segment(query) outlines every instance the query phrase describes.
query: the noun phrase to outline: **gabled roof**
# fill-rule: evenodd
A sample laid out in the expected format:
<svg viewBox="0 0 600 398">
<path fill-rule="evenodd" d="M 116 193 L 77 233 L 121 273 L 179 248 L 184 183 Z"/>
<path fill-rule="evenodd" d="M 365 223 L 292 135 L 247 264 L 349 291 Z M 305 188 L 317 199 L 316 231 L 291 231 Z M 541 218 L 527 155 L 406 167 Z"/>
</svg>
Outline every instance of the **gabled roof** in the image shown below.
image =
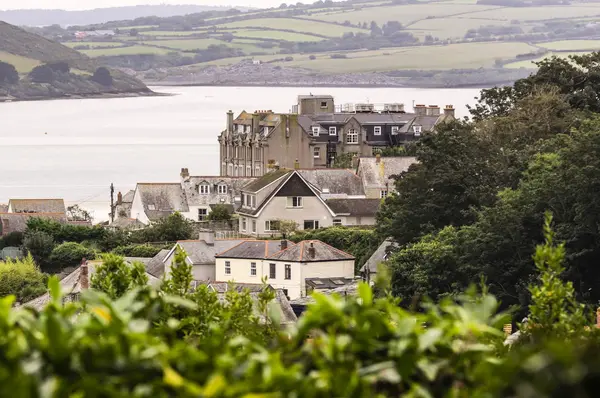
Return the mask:
<svg viewBox="0 0 600 398">
<path fill-rule="evenodd" d="M 8 204 L 13 213 L 66 213 L 66 207 L 63 199 L 11 199 Z"/>
<path fill-rule="evenodd" d="M 235 246 L 225 251 L 221 252 L 216 255 L 217 258 L 229 258 L 252 259 L 264 259 L 282 250 L 281 244 L 281 240 L 248 240 L 242 242 Z M 295 246 L 293 242 L 287 240 L 287 247 Z"/>
<path fill-rule="evenodd" d="M 250 292 L 262 292 L 265 288 L 270 290 L 274 290 L 271 285 L 265 285 L 261 283 L 240 283 L 218 282 L 212 282 L 208 284 L 208 287 L 218 293 L 225 293 L 228 291 L 233 290 L 239 292 L 245 291 L 246 290 Z"/>
<path fill-rule="evenodd" d="M 27 221 L 32 218 L 41 218 L 53 220 L 63 224 L 67 224 L 67 218 L 65 213 L 0 213 L 0 235 L 5 235 L 14 232 L 24 232 L 27 226 Z"/>
<path fill-rule="evenodd" d="M 124 203 L 132 203 L 134 198 L 135 192 L 135 190 L 129 190 L 124 196 L 123 194 L 122 201 Z"/>
<path fill-rule="evenodd" d="M 215 265 L 215 258 L 218 253 L 225 251 L 245 241 L 246 240 L 215 240 L 213 245 L 207 243 L 203 240 L 188 240 L 186 241 L 178 241 L 176 245 L 169 251 L 167 257 L 171 255 L 175 250 L 176 247 L 178 246 L 185 251 L 189 259 L 193 265 Z"/>
<path fill-rule="evenodd" d="M 147 217 L 151 220 L 157 220 L 176 212 L 188 212 L 189 210 L 187 199 L 180 183 L 138 183 L 136 189 L 136 194 L 140 195 L 142 204 Z"/>
<path fill-rule="evenodd" d="M 375 216 L 381 203 L 381 199 L 327 199 L 325 202 L 333 212 L 337 215 L 364 216 Z"/>
<path fill-rule="evenodd" d="M 254 177 L 236 177 L 202 176 L 191 176 L 183 180 L 182 185 L 189 206 L 197 206 L 211 204 L 218 204 L 221 197 L 225 196 L 229 197 L 233 196 L 233 200 L 237 196 L 239 197 L 242 188 L 257 179 Z M 200 194 L 196 186 L 207 183 L 210 187 L 210 194 Z M 227 194 L 218 194 L 218 185 L 227 185 Z"/>
<path fill-rule="evenodd" d="M 318 189 L 323 194 L 342 194 L 350 196 L 364 196 L 365 194 L 361 179 L 352 171 L 344 169 L 300 169 L 296 171 L 308 182 Z"/>
<path fill-rule="evenodd" d="M 162 249 L 159 253 L 150 260 L 146 265 L 146 271 L 150 274 L 158 278 L 162 277 L 165 271 L 165 266 L 164 261 L 171 250 L 166 249 Z"/>
<path fill-rule="evenodd" d="M 0 213 L 4 213 L 8 212 L 8 205 L 6 204 L 0 204 Z"/>
<path fill-rule="evenodd" d="M 269 185 L 277 181 L 285 176 L 289 173 L 291 173 L 291 170 L 283 169 L 278 169 L 280 170 L 275 170 L 268 173 L 248 184 L 242 188 L 242 191 L 247 192 L 256 193 L 260 191 Z"/>
<path fill-rule="evenodd" d="M 361 267 L 360 272 L 365 272 L 368 268 L 371 273 L 376 273 L 378 270 L 378 265 L 384 261 L 386 261 L 389 253 L 393 251 L 399 247 L 397 243 L 394 242 L 392 238 L 388 238 L 381 244 L 363 266 Z"/>
<path fill-rule="evenodd" d="M 308 241 L 302 241 L 295 245 L 266 257 L 270 260 L 298 262 L 314 262 L 337 261 L 354 260 L 355 258 L 351 255 L 347 253 L 318 240 L 312 240 Z M 314 257 L 311 253 L 311 249 L 314 249 Z"/>
<path fill-rule="evenodd" d="M 357 173 L 361 178 L 365 188 L 385 188 L 387 182 L 392 176 L 399 175 L 403 172 L 407 171 L 411 165 L 418 163 L 417 158 L 415 157 L 380 157 L 379 163 L 376 157 L 361 157 L 358 164 Z"/>
</svg>

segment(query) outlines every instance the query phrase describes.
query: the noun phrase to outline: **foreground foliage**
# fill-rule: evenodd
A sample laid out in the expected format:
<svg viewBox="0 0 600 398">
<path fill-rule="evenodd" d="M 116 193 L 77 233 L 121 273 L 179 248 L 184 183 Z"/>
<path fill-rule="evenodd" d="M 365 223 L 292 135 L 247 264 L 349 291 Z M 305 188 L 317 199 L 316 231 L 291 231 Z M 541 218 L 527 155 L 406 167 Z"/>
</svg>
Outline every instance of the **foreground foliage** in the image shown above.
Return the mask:
<svg viewBox="0 0 600 398">
<path fill-rule="evenodd" d="M 33 257 L 29 256 L 21 260 L 8 260 L 4 262 L 0 262 L 0 297 L 4 297 L 10 295 L 14 295 L 17 301 L 22 302 L 26 302 L 43 294 L 46 290 L 48 276 L 40 271 L 34 262 Z"/>
</svg>

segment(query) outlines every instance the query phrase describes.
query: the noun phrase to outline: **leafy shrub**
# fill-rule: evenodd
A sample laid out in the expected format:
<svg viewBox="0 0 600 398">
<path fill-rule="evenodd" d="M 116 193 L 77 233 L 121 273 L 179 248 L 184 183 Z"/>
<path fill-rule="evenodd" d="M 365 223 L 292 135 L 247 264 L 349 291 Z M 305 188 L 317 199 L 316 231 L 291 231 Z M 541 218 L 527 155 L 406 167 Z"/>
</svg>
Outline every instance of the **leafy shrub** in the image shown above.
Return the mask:
<svg viewBox="0 0 600 398">
<path fill-rule="evenodd" d="M 29 74 L 29 77 L 33 83 L 52 83 L 56 78 L 55 74 L 52 68 L 46 64 L 45 64 L 34 67 Z"/>
<path fill-rule="evenodd" d="M 21 260 L 9 260 L 5 262 L 0 262 L 0 297 L 4 297 L 10 295 L 14 295 L 19 302 L 27 302 L 41 295 L 46 292 L 47 280 L 47 275 L 42 273 L 36 265 L 32 257 L 29 256 Z"/>
<path fill-rule="evenodd" d="M 113 85 L 113 80 L 112 76 L 110 72 L 107 68 L 103 67 L 99 67 L 94 73 L 92 77 L 91 76 L 91 80 L 102 85 L 106 87 L 109 87 Z"/>
<path fill-rule="evenodd" d="M 208 216 L 208 220 L 215 221 L 227 221 L 231 220 L 231 213 L 230 213 L 228 208 L 224 205 L 219 204 L 215 206 L 214 206 Z"/>
<path fill-rule="evenodd" d="M 154 257 L 162 249 L 148 244 L 133 244 L 126 246 L 120 246 L 114 249 L 113 253 L 121 256 L 130 257 L 136 257 L 145 258 Z"/>
<path fill-rule="evenodd" d="M 72 242 L 67 242 L 59 245 L 53 249 L 49 257 L 49 263 L 55 270 L 59 270 L 68 267 L 76 266 L 80 264 L 83 258 L 90 260 L 95 258 L 95 254 L 94 251 L 78 243 Z"/>
<path fill-rule="evenodd" d="M 50 235 L 56 243 L 71 242 L 75 242 L 80 243 L 84 241 L 99 241 L 103 239 L 107 233 L 105 229 L 100 226 L 87 226 L 62 224 L 54 220 L 38 218 L 32 218 L 27 221 L 27 232 L 34 231 L 42 231 Z"/>
<path fill-rule="evenodd" d="M 4 83 L 9 84 L 15 84 L 19 82 L 19 75 L 15 67 L 11 64 L 4 62 L 0 62 L 0 84 Z"/>
<path fill-rule="evenodd" d="M 102 257 L 102 265 L 98 266 L 91 278 L 91 287 L 104 292 L 113 299 L 119 298 L 129 291 L 137 287 L 145 287 L 148 282 L 148 278 L 146 274 L 144 265 L 138 262 L 131 265 L 127 264 L 122 257 L 112 254 L 107 254 Z"/>
<path fill-rule="evenodd" d="M 194 234 L 194 227 L 192 222 L 179 213 L 175 213 L 167 217 L 154 222 L 148 227 L 141 230 L 136 230 L 131 233 L 131 241 L 135 243 L 160 242 L 174 242 L 178 240 L 184 240 L 191 239 Z"/>
<path fill-rule="evenodd" d="M 51 235 L 43 231 L 28 231 L 25 236 L 23 243 L 24 248 L 33 258 L 40 267 L 47 266 L 49 257 L 55 247 L 55 243 Z"/>
<path fill-rule="evenodd" d="M 22 232 L 16 231 L 8 234 L 0 238 L 0 250 L 6 247 L 20 247 L 23 243 L 24 235 Z"/>
</svg>

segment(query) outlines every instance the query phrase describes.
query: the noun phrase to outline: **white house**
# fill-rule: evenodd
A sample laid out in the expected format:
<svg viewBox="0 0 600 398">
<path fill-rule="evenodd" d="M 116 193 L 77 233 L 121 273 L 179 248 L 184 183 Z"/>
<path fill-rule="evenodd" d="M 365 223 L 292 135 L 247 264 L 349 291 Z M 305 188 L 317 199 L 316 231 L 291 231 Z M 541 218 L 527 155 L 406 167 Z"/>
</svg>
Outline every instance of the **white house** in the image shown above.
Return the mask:
<svg viewBox="0 0 600 398">
<path fill-rule="evenodd" d="M 277 241 L 248 240 L 240 243 L 230 249 L 216 255 L 216 280 L 223 282 L 232 281 L 236 283 L 259 283 L 263 277 L 267 277 L 269 284 L 277 289 L 282 289 L 290 299 L 306 296 L 306 279 L 321 278 L 354 278 L 355 258 L 351 255 L 317 240 L 305 241 L 295 244 L 287 240 Z"/>
</svg>

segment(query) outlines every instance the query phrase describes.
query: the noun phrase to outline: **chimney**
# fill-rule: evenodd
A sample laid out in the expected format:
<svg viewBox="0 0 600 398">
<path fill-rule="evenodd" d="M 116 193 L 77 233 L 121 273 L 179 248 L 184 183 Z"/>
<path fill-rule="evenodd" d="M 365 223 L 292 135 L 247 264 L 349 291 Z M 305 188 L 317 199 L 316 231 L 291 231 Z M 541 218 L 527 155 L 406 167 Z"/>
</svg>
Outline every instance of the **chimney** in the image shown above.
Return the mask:
<svg viewBox="0 0 600 398">
<path fill-rule="evenodd" d="M 281 250 L 286 250 L 287 248 L 287 241 L 288 240 L 284 239 L 282 240 L 281 241 Z"/>
<path fill-rule="evenodd" d="M 430 115 L 435 116 L 439 116 L 440 114 L 440 107 L 437 105 L 429 105 Z"/>
<path fill-rule="evenodd" d="M 84 257 L 81 262 L 80 271 L 80 276 L 79 281 L 81 290 L 85 290 L 89 288 L 89 273 L 87 261 Z"/>
<path fill-rule="evenodd" d="M 207 245 L 212 246 L 214 245 L 215 239 L 215 232 L 211 230 L 205 229 L 199 231 L 199 240 L 205 241 Z"/>
<path fill-rule="evenodd" d="M 298 170 L 300 168 L 300 164 L 297 158 L 294 163 L 294 169 Z"/>
<path fill-rule="evenodd" d="M 122 193 L 120 192 L 118 192 L 117 197 L 117 205 L 121 205 L 122 203 Z"/>
<path fill-rule="evenodd" d="M 257 110 L 252 116 L 252 134 L 259 134 L 260 122 L 261 117 Z"/>
<path fill-rule="evenodd" d="M 422 104 L 419 104 L 414 106 L 414 113 L 418 116 L 422 116 L 426 115 L 427 110 L 426 106 Z"/>
<path fill-rule="evenodd" d="M 308 254 L 309 258 L 314 259 L 315 257 L 315 250 L 313 242 L 311 242 L 308 250 Z"/>
<path fill-rule="evenodd" d="M 233 119 L 233 114 L 232 110 L 229 110 L 227 113 L 227 132 L 230 136 L 233 132 L 233 123 L 234 117 Z"/>
<path fill-rule="evenodd" d="M 185 179 L 189 177 L 189 172 L 188 168 L 182 168 L 181 171 L 180 175 L 182 179 Z"/>
<path fill-rule="evenodd" d="M 446 105 L 444 111 L 444 113 L 447 117 L 452 116 L 450 117 L 455 117 L 455 111 L 453 107 L 453 105 Z"/>
<path fill-rule="evenodd" d="M 376 155 L 376 163 L 379 164 L 381 160 L 381 156 L 378 152 Z"/>
</svg>

